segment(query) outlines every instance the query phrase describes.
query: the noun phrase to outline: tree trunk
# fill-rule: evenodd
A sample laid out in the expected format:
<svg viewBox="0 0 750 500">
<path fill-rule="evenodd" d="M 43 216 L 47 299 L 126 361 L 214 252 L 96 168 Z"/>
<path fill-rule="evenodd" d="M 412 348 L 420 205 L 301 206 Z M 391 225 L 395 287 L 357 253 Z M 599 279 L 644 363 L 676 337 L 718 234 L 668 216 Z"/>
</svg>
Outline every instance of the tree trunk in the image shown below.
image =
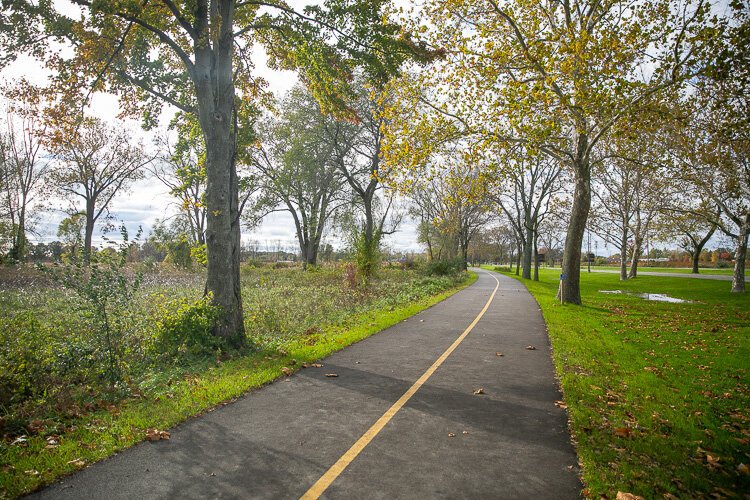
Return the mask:
<svg viewBox="0 0 750 500">
<path fill-rule="evenodd" d="M 206 233 L 207 271 L 206 292 L 211 294 L 214 303 L 221 309 L 214 328 L 214 334 L 225 339 L 231 346 L 240 347 L 245 342 L 239 271 L 240 233 L 236 171 L 234 164 L 236 143 L 233 129 L 234 89 L 232 65 L 233 41 L 232 33 L 233 19 L 233 1 L 211 2 L 210 17 L 225 20 L 212 34 L 207 25 L 202 27 L 195 45 L 195 63 L 193 79 L 195 84 L 199 120 L 204 136 L 206 151 L 206 183 L 205 200 L 207 212 Z M 205 43 L 204 38 L 212 37 L 212 47 Z M 208 13 L 201 13 L 201 18 Z"/>
<path fill-rule="evenodd" d="M 527 217 L 527 222 L 525 225 L 525 237 L 523 246 L 522 277 L 525 279 L 531 279 L 531 272 L 533 244 L 533 230 L 530 226 L 530 222 Z"/>
<path fill-rule="evenodd" d="M 750 231 L 750 213 L 745 215 L 744 220 L 739 229 L 739 232 L 737 240 L 737 246 L 735 254 L 735 263 L 731 291 L 734 293 L 745 293 L 745 263 L 747 256 L 748 234 Z"/>
<path fill-rule="evenodd" d="M 627 278 L 637 278 L 638 266 L 639 262 L 642 252 L 642 246 L 643 242 L 642 237 L 636 235 L 634 242 L 632 257 L 631 267 Z"/>
<path fill-rule="evenodd" d="M 520 275 L 521 261 L 521 257 L 522 249 L 520 243 L 517 248 L 516 257 L 516 269 L 515 273 L 517 276 Z"/>
<path fill-rule="evenodd" d="M 533 243 L 534 265 L 534 273 L 533 280 L 535 281 L 539 281 L 539 267 L 538 248 L 538 244 L 536 238 L 536 237 L 533 238 L 534 244 Z"/>
<path fill-rule="evenodd" d="M 701 249 L 695 248 L 693 252 L 691 254 L 692 264 L 692 268 L 691 273 L 694 274 L 699 274 L 699 264 Z"/>
<path fill-rule="evenodd" d="M 620 280 L 624 281 L 628 279 L 627 270 L 627 257 L 628 231 L 626 227 L 622 233 L 620 244 Z"/>
<path fill-rule="evenodd" d="M 94 212 L 95 206 L 93 201 L 87 201 L 87 205 L 85 217 L 86 217 L 84 233 L 84 238 L 83 255 L 84 265 L 89 265 L 91 257 L 93 233 L 95 221 L 94 218 Z"/>
<path fill-rule="evenodd" d="M 588 146 L 588 136 L 582 133 L 578 138 L 578 157 L 574 163 L 573 168 L 575 175 L 575 187 L 571 212 L 564 249 L 562 272 L 565 276 L 561 299 L 563 303 L 581 304 L 580 283 L 581 250 L 587 221 L 591 203 L 591 178 L 590 165 L 585 152 Z"/>
</svg>

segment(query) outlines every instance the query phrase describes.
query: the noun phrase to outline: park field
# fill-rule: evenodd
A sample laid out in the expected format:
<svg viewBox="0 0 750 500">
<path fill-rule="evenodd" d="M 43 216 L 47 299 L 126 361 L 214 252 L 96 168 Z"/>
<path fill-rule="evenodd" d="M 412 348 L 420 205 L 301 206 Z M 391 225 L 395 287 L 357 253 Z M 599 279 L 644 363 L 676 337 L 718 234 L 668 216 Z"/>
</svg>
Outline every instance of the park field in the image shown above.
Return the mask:
<svg viewBox="0 0 750 500">
<path fill-rule="evenodd" d="M 109 380 L 102 336 L 90 322 L 90 310 L 71 291 L 57 287 L 34 273 L 6 273 L 0 277 L 0 445 L 0 498 L 20 496 L 141 441 L 169 438 L 165 430 L 192 416 L 211 410 L 275 379 L 301 369 L 330 354 L 394 324 L 434 304 L 476 280 L 474 272 L 432 277 L 414 269 L 384 268 L 364 284 L 346 266 L 331 266 L 308 270 L 245 266 L 242 271 L 243 299 L 248 347 L 238 352 L 200 344 L 210 312 L 200 298 L 204 276 L 200 273 L 172 272 L 148 273 L 129 310 L 130 318 L 118 332 L 116 355 L 120 372 L 117 382 Z"/>
<path fill-rule="evenodd" d="M 587 495 L 594 498 L 613 498 L 619 490 L 650 498 L 746 498 L 750 492 L 750 334 L 750 294 L 731 294 L 726 281 L 697 280 L 643 276 L 622 283 L 615 274 L 581 273 L 582 306 L 561 305 L 555 299 L 560 271 L 541 269 L 539 282 L 522 280 L 539 303 L 548 327 L 556 370 L 564 395 Z M 601 290 L 666 294 L 690 303 L 669 303 L 644 300 L 632 294 L 601 294 Z"/>
</svg>

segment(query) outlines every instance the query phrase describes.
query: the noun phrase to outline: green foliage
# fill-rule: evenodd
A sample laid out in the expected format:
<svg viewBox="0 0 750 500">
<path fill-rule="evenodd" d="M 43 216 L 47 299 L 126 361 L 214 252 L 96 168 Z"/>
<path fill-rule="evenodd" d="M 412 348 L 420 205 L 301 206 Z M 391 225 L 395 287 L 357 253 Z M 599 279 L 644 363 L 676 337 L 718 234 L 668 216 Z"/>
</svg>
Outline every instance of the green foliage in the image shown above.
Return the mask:
<svg viewBox="0 0 750 500">
<path fill-rule="evenodd" d="M 376 232 L 372 236 L 369 240 L 366 237 L 366 232 L 359 230 L 354 230 L 352 237 L 352 244 L 355 256 L 357 268 L 365 280 L 371 277 L 376 272 L 381 260 L 380 246 L 381 234 Z"/>
<path fill-rule="evenodd" d="M 207 261 L 206 244 L 200 245 L 195 245 L 190 248 L 190 257 L 192 261 L 196 263 L 205 268 L 207 265 Z"/>
<path fill-rule="evenodd" d="M 192 300 L 181 298 L 176 300 L 165 302 L 157 312 L 156 324 L 156 347 L 159 354 L 163 353 L 181 359 L 211 354 L 226 348 L 222 339 L 213 335 L 212 330 L 219 313 L 219 307 L 213 304 L 212 297 L 208 295 L 200 299 Z"/>
<path fill-rule="evenodd" d="M 463 258 L 457 257 L 458 258 L 435 260 L 428 262 L 424 270 L 425 274 L 429 276 L 444 276 L 461 273 L 465 267 L 465 263 Z"/>
<path fill-rule="evenodd" d="M 51 376 L 49 367 L 53 364 L 54 357 L 51 349 L 50 336 L 50 331 L 44 327 L 32 311 L 24 311 L 12 317 L 0 331 L 0 405 L 4 406 L 13 404 L 38 395 L 44 392 L 50 385 Z"/>
<path fill-rule="evenodd" d="M 181 233 L 177 238 L 166 243 L 167 251 L 165 262 L 170 263 L 181 269 L 190 269 L 192 266 L 192 260 L 191 256 L 192 252 L 190 244 L 186 235 Z"/>
<path fill-rule="evenodd" d="M 64 287 L 73 291 L 82 301 L 82 313 L 96 333 L 91 355 L 101 368 L 101 375 L 113 385 L 123 380 L 123 376 L 127 369 L 124 359 L 125 352 L 132 347 L 130 343 L 137 319 L 133 306 L 133 300 L 141 282 L 141 276 L 137 275 L 133 278 L 128 277 L 124 271 L 129 243 L 127 230 L 123 224 L 121 231 L 122 241 L 117 252 L 102 252 L 92 257 L 91 265 L 86 265 L 82 256 L 74 255 L 72 263 L 51 268 L 39 267 L 43 272 Z"/>
</svg>

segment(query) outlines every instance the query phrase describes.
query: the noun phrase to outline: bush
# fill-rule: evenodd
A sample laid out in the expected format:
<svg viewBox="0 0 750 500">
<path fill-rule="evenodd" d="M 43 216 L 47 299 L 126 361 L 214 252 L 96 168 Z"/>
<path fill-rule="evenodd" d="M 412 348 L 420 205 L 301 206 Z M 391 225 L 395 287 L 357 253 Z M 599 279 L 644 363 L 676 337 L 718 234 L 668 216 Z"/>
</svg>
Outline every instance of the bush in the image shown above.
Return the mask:
<svg viewBox="0 0 750 500">
<path fill-rule="evenodd" d="M 511 271 L 510 267 L 506 266 L 496 266 L 492 269 L 497 272 L 511 272 Z"/>
<path fill-rule="evenodd" d="M 210 295 L 194 301 L 184 298 L 168 302 L 163 305 L 156 319 L 156 347 L 162 353 L 179 358 L 214 354 L 218 350 L 222 350 L 225 346 L 221 339 L 213 335 L 213 327 L 218 316 L 219 308 L 212 302 L 212 297 Z"/>
<path fill-rule="evenodd" d="M 452 258 L 454 259 L 435 260 L 428 262 L 425 268 L 425 274 L 429 276 L 445 276 L 459 273 L 463 271 L 465 263 L 462 258 Z"/>
</svg>

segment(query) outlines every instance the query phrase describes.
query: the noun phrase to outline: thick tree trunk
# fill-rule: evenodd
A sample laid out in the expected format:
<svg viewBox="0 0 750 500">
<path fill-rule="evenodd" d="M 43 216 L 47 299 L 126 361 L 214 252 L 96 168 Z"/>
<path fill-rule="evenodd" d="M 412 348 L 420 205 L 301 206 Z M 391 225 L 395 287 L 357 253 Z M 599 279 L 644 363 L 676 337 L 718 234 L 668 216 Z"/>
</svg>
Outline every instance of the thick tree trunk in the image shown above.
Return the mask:
<svg viewBox="0 0 750 500">
<path fill-rule="evenodd" d="M 739 229 L 739 232 L 737 240 L 737 247 L 735 253 L 735 264 L 733 274 L 732 287 L 731 291 L 734 293 L 745 293 L 745 263 L 747 256 L 748 235 L 750 231 L 750 213 L 747 213 Z"/>
<path fill-rule="evenodd" d="M 580 283 L 581 250 L 587 221 L 591 203 L 591 178 L 590 165 L 585 152 L 588 146 L 588 136 L 580 135 L 578 139 L 578 158 L 573 166 L 575 177 L 575 187 L 571 212 L 564 249 L 562 268 L 562 274 L 565 275 L 561 299 L 563 303 L 581 304 Z"/>
<path fill-rule="evenodd" d="M 700 254 L 700 250 L 694 249 L 691 253 L 692 266 L 691 273 L 694 274 L 699 274 L 699 266 Z"/>
<path fill-rule="evenodd" d="M 205 17 L 206 24 L 202 27 L 194 48 L 196 56 L 193 79 L 196 91 L 199 121 L 204 135 L 206 150 L 206 185 L 205 200 L 207 212 L 206 231 L 207 273 L 206 292 L 211 294 L 214 302 L 221 310 L 214 328 L 215 335 L 224 338 L 231 346 L 238 347 L 245 343 L 239 270 L 240 234 L 237 183 L 234 161 L 236 143 L 233 129 L 234 91 L 232 64 L 233 42 L 232 32 L 233 20 L 233 2 L 223 1 L 211 4 L 212 13 L 201 12 L 200 17 Z M 215 26 L 213 34 L 208 30 L 208 17 L 225 20 L 220 26 Z M 212 37 L 212 47 L 205 42 L 208 37 Z"/>
<path fill-rule="evenodd" d="M 516 269 L 515 273 L 517 276 L 520 275 L 521 263 L 522 246 L 519 244 L 517 248 L 516 257 Z"/>
<path fill-rule="evenodd" d="M 84 232 L 83 260 L 86 266 L 90 263 L 92 247 L 92 243 L 95 220 L 94 219 L 94 212 L 95 206 L 93 202 L 87 202 L 86 214 L 85 215 L 86 218 Z"/>
</svg>

